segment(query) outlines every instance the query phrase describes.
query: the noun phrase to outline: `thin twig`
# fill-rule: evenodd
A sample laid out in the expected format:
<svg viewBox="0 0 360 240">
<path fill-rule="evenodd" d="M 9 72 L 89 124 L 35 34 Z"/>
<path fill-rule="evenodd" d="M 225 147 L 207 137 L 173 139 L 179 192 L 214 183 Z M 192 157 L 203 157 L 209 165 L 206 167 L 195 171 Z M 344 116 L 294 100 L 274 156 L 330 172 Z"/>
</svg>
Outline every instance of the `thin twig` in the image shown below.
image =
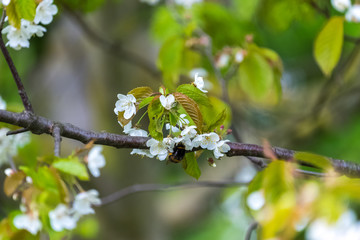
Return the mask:
<svg viewBox="0 0 360 240">
<path fill-rule="evenodd" d="M 20 129 L 9 131 L 6 133 L 6 136 L 14 135 L 22 133 L 27 132 L 30 130 L 26 128 L 22 128 Z"/>
<path fill-rule="evenodd" d="M 54 155 L 58 157 L 60 156 L 60 152 L 61 142 L 62 138 L 61 140 L 61 129 L 56 123 L 53 128 L 53 132 L 52 134 L 54 138 Z"/>
<path fill-rule="evenodd" d="M 124 188 L 105 197 L 101 198 L 102 206 L 110 204 L 120 199 L 132 194 L 140 192 L 157 191 L 170 191 L 186 189 L 194 188 L 207 187 L 214 187 L 218 188 L 231 187 L 245 186 L 249 184 L 249 182 L 236 182 L 232 181 L 226 182 L 220 182 L 205 181 L 201 182 L 184 183 L 176 184 L 138 184 L 134 185 Z"/>
<path fill-rule="evenodd" d="M 245 238 L 245 240 L 250 240 L 251 238 L 252 233 L 258 226 L 258 222 L 253 222 L 249 227 L 247 230 Z"/>
<path fill-rule="evenodd" d="M 20 113 L 16 113 L 4 110 L 0 110 L 0 122 L 8 123 L 17 126 L 27 128 L 34 134 L 47 134 L 52 135 L 54 123 L 56 124 L 62 129 L 61 136 L 71 139 L 77 140 L 85 144 L 93 140 L 95 144 L 105 145 L 120 148 L 131 148 L 148 149 L 146 142 L 150 139 L 147 137 L 136 137 L 114 134 L 112 133 L 88 131 L 68 123 L 55 122 L 40 116 L 35 115 L 24 112 Z M 266 158 L 263 147 L 258 145 L 233 142 L 229 142 L 230 151 L 225 154 L 228 156 L 248 156 L 253 157 Z M 352 177 L 360 177 L 360 165 L 355 163 L 337 159 L 328 158 L 336 172 Z M 272 147 L 272 150 L 278 159 L 288 161 L 292 161 L 296 152 L 292 150 L 276 147 Z M 197 149 L 193 149 L 193 151 L 202 150 L 198 147 Z M 300 162 L 302 164 L 309 165 L 303 162 Z"/>
<path fill-rule="evenodd" d="M 72 18 L 78 24 L 82 30 L 88 37 L 91 40 L 98 46 L 105 50 L 121 61 L 126 61 L 129 63 L 142 69 L 149 74 L 155 79 L 161 78 L 161 73 L 156 67 L 153 63 L 147 60 L 133 52 L 131 52 L 122 47 L 120 43 L 114 43 L 109 41 L 103 37 L 90 27 L 79 14 L 67 6 L 63 3 L 64 8 L 67 12 Z"/>
<path fill-rule="evenodd" d="M 2 38 L 2 34 L 0 34 L 0 47 L 6 61 L 9 67 L 14 79 L 18 89 L 18 92 L 21 98 L 23 104 L 26 111 L 32 113 L 34 112 L 30 101 L 27 95 L 23 84 L 15 66 Z M 6 14 L 5 10 L 4 10 L 1 18 L 0 27 L 0 33 L 1 33 L 5 16 Z"/>
</svg>

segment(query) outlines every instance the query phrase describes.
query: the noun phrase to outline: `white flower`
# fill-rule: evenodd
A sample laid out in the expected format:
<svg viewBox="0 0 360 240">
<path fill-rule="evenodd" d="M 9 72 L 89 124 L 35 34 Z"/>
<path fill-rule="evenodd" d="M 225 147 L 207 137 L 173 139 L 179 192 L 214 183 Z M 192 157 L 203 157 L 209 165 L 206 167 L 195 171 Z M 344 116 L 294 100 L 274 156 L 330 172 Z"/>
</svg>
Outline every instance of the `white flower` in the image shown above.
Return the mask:
<svg viewBox="0 0 360 240">
<path fill-rule="evenodd" d="M 172 132 L 175 133 L 176 133 L 180 131 L 178 127 L 174 126 L 172 126 L 168 123 L 167 122 L 165 126 L 166 130 L 170 130 L 170 128 Z"/>
<path fill-rule="evenodd" d="M 142 2 L 146 3 L 150 5 L 157 5 L 155 4 L 159 3 L 160 0 L 140 0 L 140 2 Z"/>
<path fill-rule="evenodd" d="M 199 75 L 198 72 L 195 76 L 195 80 L 194 83 L 197 88 L 201 91 L 205 93 L 209 91 L 206 90 L 202 88 L 204 88 L 204 82 L 203 77 L 197 76 Z"/>
<path fill-rule="evenodd" d="M 230 150 L 230 146 L 227 144 L 225 143 L 230 141 L 228 140 L 222 140 L 216 143 L 216 148 L 214 150 L 214 155 L 216 159 L 217 157 L 217 159 L 224 156 L 224 153 L 228 152 Z"/>
<path fill-rule="evenodd" d="M 219 57 L 216 62 L 216 66 L 220 68 L 226 67 L 229 63 L 230 59 L 230 55 L 226 53 L 222 53 Z"/>
<path fill-rule="evenodd" d="M 2 0 L 2 4 L 5 6 L 9 5 L 10 1 L 11 0 Z"/>
<path fill-rule="evenodd" d="M 6 110 L 6 103 L 2 98 L 0 95 L 0 110 Z"/>
<path fill-rule="evenodd" d="M 187 139 L 193 138 L 197 135 L 196 126 L 188 126 L 181 132 L 181 136 L 184 138 L 188 138 Z"/>
<path fill-rule="evenodd" d="M 204 134 L 196 136 L 193 140 L 193 146 L 196 147 L 201 146 L 201 148 L 210 150 L 214 150 L 216 148 L 216 144 L 220 139 L 220 138 L 216 133 L 212 132 L 213 133 Z"/>
<path fill-rule="evenodd" d="M 165 160 L 168 154 L 168 146 L 162 141 L 160 142 L 152 138 L 153 139 L 149 139 L 146 143 L 147 146 L 150 147 L 150 154 L 154 155 L 152 156 L 157 156 L 160 161 Z"/>
<path fill-rule="evenodd" d="M 136 154 L 149 157 L 149 158 L 153 158 L 155 156 L 151 154 L 149 150 L 145 149 L 133 149 L 131 153 L 129 154 L 133 155 Z"/>
<path fill-rule="evenodd" d="M 30 176 L 26 176 L 26 178 L 25 179 L 27 183 L 32 184 L 33 182 L 32 178 Z"/>
<path fill-rule="evenodd" d="M 184 6 L 185 8 L 189 8 L 195 3 L 200 3 L 203 1 L 201 0 L 175 0 L 175 2 L 176 4 Z"/>
<path fill-rule="evenodd" d="M 57 14 L 58 10 L 58 8 L 53 4 L 53 0 L 42 0 L 39 4 L 36 9 L 36 14 L 34 19 L 34 23 L 37 24 L 41 23 L 45 25 L 46 25 L 52 22 L 53 18 L 53 15 Z"/>
<path fill-rule="evenodd" d="M 348 211 L 341 215 L 339 219 L 335 223 L 329 224 L 327 220 L 323 219 L 319 219 L 311 223 L 306 232 L 306 240 L 336 240 L 340 239 L 347 240 L 360 240 L 360 222 L 356 220 L 356 216 L 354 212 Z"/>
<path fill-rule="evenodd" d="M 115 103 L 115 107 L 114 111 L 118 116 L 118 112 L 123 112 L 124 110 L 124 118 L 126 119 L 130 119 L 135 113 L 136 115 L 136 108 L 135 104 L 136 102 L 136 98 L 131 94 L 126 95 L 120 94 L 117 95 L 117 96 L 119 100 Z"/>
<path fill-rule="evenodd" d="M 14 170 L 10 168 L 6 168 L 4 171 L 4 172 L 6 176 L 10 176 L 14 174 L 16 172 Z"/>
<path fill-rule="evenodd" d="M 7 37 L 9 41 L 6 44 L 6 46 L 10 46 L 16 50 L 20 50 L 23 46 L 24 47 L 28 48 L 30 44 L 29 40 L 34 34 L 38 36 L 38 37 L 42 37 L 43 36 L 43 32 L 47 32 L 45 28 L 41 26 L 35 25 L 26 20 L 22 19 L 20 29 L 18 29 L 11 25 L 9 25 L 2 30 L 2 34 L 6 34 L 7 32 Z"/>
<path fill-rule="evenodd" d="M 49 212 L 50 224 L 53 230 L 59 232 L 65 229 L 70 230 L 74 229 L 76 227 L 77 219 L 71 215 L 71 211 L 67 206 L 63 204 L 59 204 L 55 209 Z"/>
<path fill-rule="evenodd" d="M 331 0 L 331 5 L 332 3 L 333 8 L 340 12 L 344 12 L 347 9 L 351 7 L 351 0 Z"/>
<path fill-rule="evenodd" d="M 6 133 L 11 130 L 7 128 L 1 128 L 0 131 L 0 166 L 3 164 L 8 162 L 8 159 L 18 154 L 18 148 L 22 147 L 30 142 L 30 134 L 28 133 L 23 133 L 14 135 L 6 136 Z"/>
<path fill-rule="evenodd" d="M 16 215 L 13 221 L 15 227 L 19 229 L 24 229 L 28 231 L 33 235 L 36 235 L 42 228 L 42 224 L 38 217 L 38 214 L 35 212 L 31 212 L 33 213 Z"/>
<path fill-rule="evenodd" d="M 147 137 L 148 135 L 147 131 L 137 128 L 132 128 L 132 124 L 130 121 L 128 124 L 124 126 L 124 128 L 123 132 L 126 134 L 131 135 L 129 136 L 134 136 Z"/>
<path fill-rule="evenodd" d="M 170 110 L 175 104 L 175 97 L 171 94 L 170 94 L 166 97 L 163 95 L 159 96 L 161 97 L 159 98 L 162 105 L 165 109 Z"/>
<path fill-rule="evenodd" d="M 86 192 L 82 192 L 76 195 L 75 198 L 73 205 L 73 209 L 72 209 L 75 214 L 75 215 L 79 216 L 96 213 L 95 212 L 91 205 L 100 205 L 101 201 L 98 196 L 99 195 L 98 191 L 93 189 Z"/>
<path fill-rule="evenodd" d="M 94 177 L 98 177 L 100 176 L 100 172 L 99 169 L 104 167 L 106 163 L 105 159 L 102 153 L 102 146 L 94 146 L 89 152 L 87 159 L 88 167 L 91 173 Z"/>
<path fill-rule="evenodd" d="M 242 50 L 240 50 L 236 52 L 235 57 L 235 62 L 240 63 L 244 60 L 244 54 Z"/>
<path fill-rule="evenodd" d="M 252 192 L 247 198 L 247 204 L 249 207 L 251 209 L 255 211 L 259 210 L 264 206 L 265 202 L 264 195 L 262 191 L 254 191 L 256 192 Z"/>
<path fill-rule="evenodd" d="M 360 5 L 358 4 L 359 5 L 354 5 L 348 9 L 348 10 L 345 16 L 346 20 L 350 22 L 356 22 L 356 23 L 360 22 Z"/>
</svg>

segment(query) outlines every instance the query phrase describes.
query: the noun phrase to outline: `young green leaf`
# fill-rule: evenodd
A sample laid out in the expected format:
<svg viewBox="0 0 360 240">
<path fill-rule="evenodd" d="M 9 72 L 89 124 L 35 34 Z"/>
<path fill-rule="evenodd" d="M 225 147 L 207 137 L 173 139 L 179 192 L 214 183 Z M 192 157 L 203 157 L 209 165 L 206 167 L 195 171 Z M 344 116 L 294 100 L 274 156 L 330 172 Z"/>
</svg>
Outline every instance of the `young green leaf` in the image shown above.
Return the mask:
<svg viewBox="0 0 360 240">
<path fill-rule="evenodd" d="M 80 163 L 79 159 L 76 157 L 70 157 L 66 159 L 60 159 L 56 161 L 52 164 L 53 167 L 63 172 L 77 177 L 81 180 L 88 180 L 89 178 L 89 176 L 86 168 L 84 164 L 82 163 Z"/>
<path fill-rule="evenodd" d="M 16 8 L 16 1 L 10 1 L 9 5 L 6 8 L 6 14 L 8 18 L 10 24 L 18 29 L 20 29 L 21 23 L 21 17 L 18 12 Z"/>
<path fill-rule="evenodd" d="M 262 102 L 266 101 L 266 98 L 269 94 L 271 89 L 273 89 L 274 80 L 274 76 L 273 71 L 267 60 L 263 56 L 256 52 L 250 52 L 248 55 L 240 65 L 238 75 L 239 73 L 239 78 L 240 84 L 242 88 L 253 101 L 258 102 Z"/>
<path fill-rule="evenodd" d="M 201 171 L 198 165 L 197 160 L 195 157 L 195 153 L 193 152 L 188 152 L 190 153 L 186 153 L 184 158 L 183 161 L 183 167 L 186 173 L 191 176 L 197 179 L 198 180 L 201 174 Z"/>
<path fill-rule="evenodd" d="M 197 127 L 198 131 L 202 132 L 203 119 L 202 114 L 197 103 L 193 100 L 184 94 L 177 92 L 173 93 L 173 94 L 177 102 L 180 103 L 190 117 L 193 121 Z"/>
<path fill-rule="evenodd" d="M 340 58 L 343 44 L 344 32 L 344 17 L 335 16 L 328 20 L 327 24 L 326 24 L 317 37 L 315 41 L 314 48 L 314 53 L 315 59 L 322 71 L 326 76 L 330 75 L 337 64 Z"/>
<path fill-rule="evenodd" d="M 311 153 L 303 152 L 297 152 L 294 154 L 294 158 L 299 161 L 310 164 L 312 166 L 320 168 L 324 170 L 328 170 L 332 167 L 331 163 L 329 159 L 323 156 Z"/>
<path fill-rule="evenodd" d="M 176 91 L 184 94 L 195 101 L 196 102 L 201 105 L 208 106 L 210 106 L 211 105 L 208 98 L 206 94 L 198 89 L 198 88 L 191 84 L 184 84 L 177 87 Z"/>
<path fill-rule="evenodd" d="M 148 130 L 150 134 L 154 139 L 158 140 L 162 140 L 163 136 L 162 127 L 164 123 L 164 118 L 162 118 L 163 113 L 164 109 L 161 104 L 159 98 L 157 95 L 149 105 L 148 110 L 149 121 L 150 121 Z"/>
<path fill-rule="evenodd" d="M 149 96 L 151 97 L 147 97 L 142 100 L 139 105 L 139 110 L 148 105 L 154 98 L 154 96 Z"/>
<path fill-rule="evenodd" d="M 30 22 L 34 20 L 35 15 L 36 11 L 36 5 L 34 0 L 15 0 L 17 1 L 12 1 L 10 2 L 15 2 L 16 6 L 16 10 L 20 18 L 20 19 L 24 19 L 30 21 Z"/>
<path fill-rule="evenodd" d="M 217 115 L 209 126 L 207 126 L 206 130 L 204 130 L 205 132 L 212 131 L 216 128 L 222 125 L 223 125 L 227 115 L 226 114 L 226 110 L 225 108 L 222 112 Z"/>
</svg>

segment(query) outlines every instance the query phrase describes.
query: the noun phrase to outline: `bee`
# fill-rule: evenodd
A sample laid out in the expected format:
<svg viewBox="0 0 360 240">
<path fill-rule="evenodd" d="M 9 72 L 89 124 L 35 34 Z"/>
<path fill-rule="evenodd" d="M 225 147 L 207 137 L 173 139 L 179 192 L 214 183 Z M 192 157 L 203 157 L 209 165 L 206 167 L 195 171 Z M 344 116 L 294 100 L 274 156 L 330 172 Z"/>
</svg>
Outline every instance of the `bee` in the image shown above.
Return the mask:
<svg viewBox="0 0 360 240">
<path fill-rule="evenodd" d="M 184 157 L 186 152 L 185 147 L 182 143 L 179 143 L 175 145 L 172 153 L 169 153 L 169 161 L 175 163 L 179 163 Z"/>
</svg>

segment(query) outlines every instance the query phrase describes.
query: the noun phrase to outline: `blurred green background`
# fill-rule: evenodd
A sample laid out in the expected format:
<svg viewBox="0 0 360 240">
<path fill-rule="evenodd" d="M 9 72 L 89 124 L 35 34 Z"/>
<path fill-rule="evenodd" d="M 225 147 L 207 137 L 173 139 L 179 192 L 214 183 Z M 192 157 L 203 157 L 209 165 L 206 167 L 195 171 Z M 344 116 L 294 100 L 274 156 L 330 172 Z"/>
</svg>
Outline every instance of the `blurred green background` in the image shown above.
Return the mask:
<svg viewBox="0 0 360 240">
<path fill-rule="evenodd" d="M 336 80 L 332 81 L 323 76 L 313 57 L 313 42 L 327 18 L 315 11 L 307 1 L 299 0 L 224 0 L 220 1 L 206 1 L 206 7 L 193 10 L 196 16 L 200 16 L 202 29 L 212 37 L 214 54 L 226 46 L 242 47 L 246 37 L 251 33 L 256 44 L 273 50 L 281 56 L 284 69 L 281 79 L 282 97 L 279 103 L 270 105 L 255 103 L 233 89 L 229 89 L 231 106 L 233 110 L 233 125 L 241 135 L 244 142 L 262 144 L 262 139 L 268 139 L 272 145 L 311 152 L 342 159 L 359 162 L 360 128 L 360 100 L 358 75 L 359 71 L 359 55 L 356 51 L 350 62 Z M 68 122 L 85 129 L 122 133 L 113 111 L 117 93 L 123 94 L 138 86 L 149 86 L 156 90 L 162 83 L 161 75 L 156 78 L 133 63 L 125 56 L 111 54 L 87 36 L 69 11 L 64 10 L 59 13 L 43 38 L 33 38 L 29 49 L 10 51 L 37 114 L 57 121 Z M 207 239 L 242 239 L 251 221 L 241 198 L 245 188 L 215 189 L 206 188 L 163 192 L 138 193 L 124 198 L 113 204 L 96 209 L 98 226 L 91 218 L 84 221 L 74 238 L 79 239 L 170 239 L 198 240 Z M 136 54 L 155 66 L 163 39 L 177 29 L 166 17 L 166 10 L 162 1 L 159 6 L 152 6 L 133 0 L 102 1 L 96 11 L 82 14 L 83 20 L 103 38 L 111 42 L 119 42 L 125 50 Z M 129 185 L 143 183 L 174 183 L 195 181 L 185 174 L 180 165 L 130 155 L 130 150 L 104 147 L 104 154 L 108 163 L 101 173 L 101 177 L 84 183 L 86 189 L 97 188 L 103 197 Z M 217 181 L 239 179 L 246 179 L 253 168 L 246 158 L 234 157 L 220 160 L 215 168 L 209 167 L 205 158 L 199 161 L 202 172 L 201 180 Z M 0 58 L 0 94 L 7 103 L 9 110 L 21 111 L 21 102 L 5 60 Z M 53 139 L 49 136 L 32 136 L 33 143 L 26 151 L 35 157 L 53 153 Z M 1 218 L 18 205 L 0 193 Z M 65 156 L 82 144 L 63 138 L 61 155 Z M 346 41 L 338 70 L 353 50 L 354 44 Z M 348 35 L 359 36 L 360 30 L 358 25 L 346 22 L 345 31 Z M 333 14 L 337 14 L 330 8 L 330 1 L 318 1 L 319 6 Z M 209 95 L 219 96 L 219 90 L 213 89 Z M 202 61 L 203 67 L 208 68 L 206 61 Z"/>
</svg>

